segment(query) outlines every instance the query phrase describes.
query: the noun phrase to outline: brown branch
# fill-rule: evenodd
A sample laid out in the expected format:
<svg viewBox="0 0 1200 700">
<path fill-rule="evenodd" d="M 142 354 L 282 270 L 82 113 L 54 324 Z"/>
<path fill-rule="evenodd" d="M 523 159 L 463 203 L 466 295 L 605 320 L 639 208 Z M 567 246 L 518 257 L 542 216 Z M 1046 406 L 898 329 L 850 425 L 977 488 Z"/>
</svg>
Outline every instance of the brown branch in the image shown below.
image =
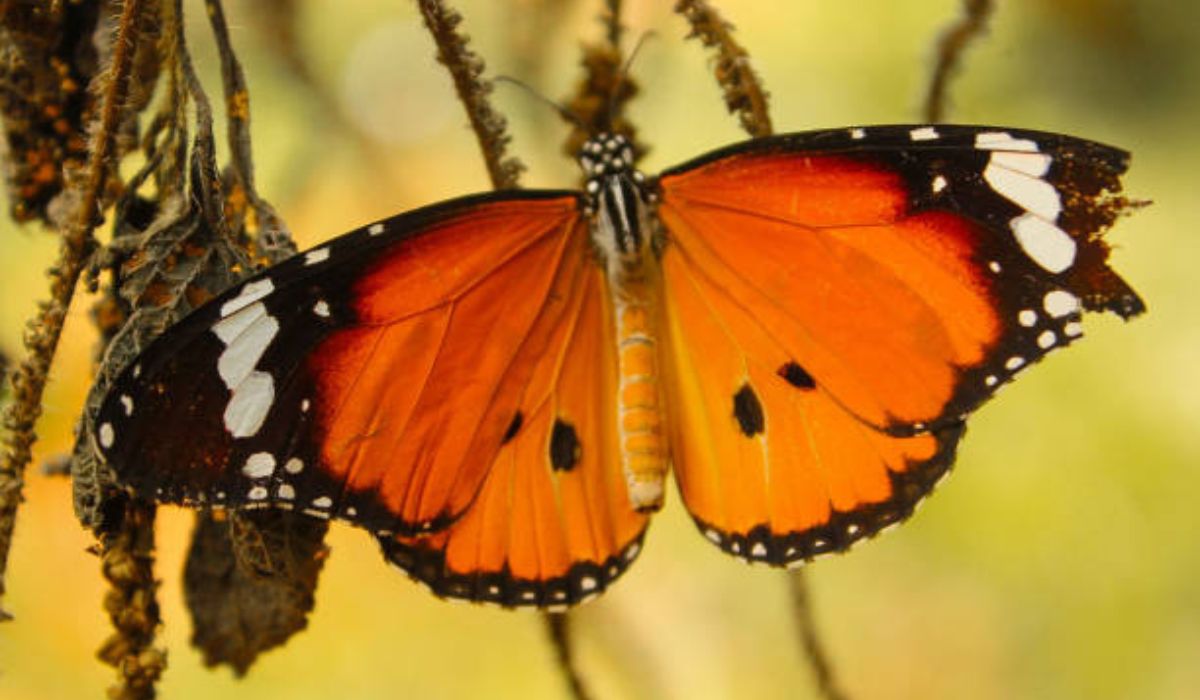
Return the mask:
<svg viewBox="0 0 1200 700">
<path fill-rule="evenodd" d="M 552 645 L 555 649 L 559 668 L 563 673 L 569 688 L 571 697 L 575 700 L 588 700 L 591 696 L 583 682 L 574 662 L 573 646 L 570 635 L 571 621 L 568 613 L 545 612 L 543 617 Z"/>
<path fill-rule="evenodd" d="M 102 573 L 111 586 L 103 603 L 115 629 L 96 655 L 104 662 L 118 669 L 118 685 L 109 688 L 108 697 L 114 700 L 149 700 L 155 697 L 154 685 L 166 668 L 166 651 L 152 647 L 154 636 L 161 621 L 156 595 L 158 585 L 154 578 L 154 526 L 155 504 L 129 498 L 123 502 L 123 512 L 114 531 L 101 534 Z"/>
<path fill-rule="evenodd" d="M 965 50 L 986 31 L 988 21 L 994 9 L 993 0 L 963 0 L 964 10 L 963 16 L 944 32 L 938 42 L 938 57 L 923 109 L 924 119 L 929 122 L 941 122 L 945 112 L 949 80 L 958 68 Z"/>
<path fill-rule="evenodd" d="M 258 195 L 255 185 L 250 133 L 250 98 L 244 74 L 232 46 L 221 0 L 204 0 L 218 48 L 226 103 L 227 129 L 235 186 L 240 186 L 255 215 L 255 222 L 258 233 L 257 242 L 270 262 L 277 262 L 297 252 L 286 227 L 270 205 Z"/>
<path fill-rule="evenodd" d="M 699 38 L 704 46 L 716 50 L 717 60 L 714 71 L 717 80 L 722 90 L 727 109 L 738 117 L 743 129 L 753 137 L 769 136 L 773 130 L 768 110 L 768 94 L 763 86 L 760 79 L 751 66 L 748 54 L 734 39 L 732 34 L 733 26 L 724 20 L 716 10 L 704 0 L 679 0 L 674 9 L 692 25 L 688 38 Z"/>
<path fill-rule="evenodd" d="M 485 68 L 483 60 L 468 48 L 468 37 L 456 31 L 463 20 L 460 14 L 447 8 L 441 0 L 417 0 L 426 25 L 434 39 L 438 49 L 438 60 L 450 71 L 459 97 L 466 108 L 472 128 L 479 142 L 491 181 L 494 189 L 516 189 L 519 175 L 525 168 L 518 159 L 504 155 L 510 140 L 505 119 L 491 107 L 489 99 L 494 84 L 481 78 Z"/>
<path fill-rule="evenodd" d="M 638 140 L 635 127 L 625 116 L 625 107 L 639 92 L 638 85 L 627 72 L 619 43 L 624 32 L 620 20 L 621 0 L 607 0 L 606 11 L 601 17 L 605 32 L 604 43 L 585 45 L 582 61 L 584 77 L 578 84 L 565 110 L 575 116 L 570 134 L 565 142 L 563 151 L 569 158 L 576 158 L 581 148 L 590 137 L 602 133 L 623 135 L 633 146 L 635 164 L 641 159 L 649 149 Z"/>
<path fill-rule="evenodd" d="M 802 568 L 789 572 L 789 579 L 797 628 L 801 643 L 814 675 L 818 691 L 825 700 L 846 700 L 848 696 L 839 688 L 836 678 L 816 626 L 807 581 Z"/>
<path fill-rule="evenodd" d="M 51 299 L 40 303 L 38 313 L 28 325 L 25 343 L 28 354 L 13 377 L 14 400 L 5 413 L 3 423 L 8 432 L 4 442 L 6 449 L 0 460 L 0 597 L 5 592 L 4 577 L 16 513 L 22 499 L 23 473 L 32 456 L 32 446 L 36 439 L 33 429 L 42 409 L 41 402 L 50 366 L 56 351 L 74 291 L 94 245 L 92 233 L 102 218 L 101 210 L 108 176 L 116 167 L 110 162 L 116 151 L 116 138 L 128 92 L 142 5 L 141 0 L 125 0 L 116 33 L 109 71 L 97 77 L 102 86 L 102 104 L 98 124 L 93 136 L 87 173 L 73 218 L 64 227 L 58 262 L 49 271 Z"/>
</svg>

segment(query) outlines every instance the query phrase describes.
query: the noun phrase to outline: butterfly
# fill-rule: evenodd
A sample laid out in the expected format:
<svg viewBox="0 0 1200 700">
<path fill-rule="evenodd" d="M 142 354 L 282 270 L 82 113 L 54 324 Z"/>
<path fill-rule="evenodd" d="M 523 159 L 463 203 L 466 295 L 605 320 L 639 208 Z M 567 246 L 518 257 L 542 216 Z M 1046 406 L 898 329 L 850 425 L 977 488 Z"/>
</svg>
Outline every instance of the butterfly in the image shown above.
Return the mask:
<svg viewBox="0 0 1200 700">
<path fill-rule="evenodd" d="M 839 550 L 906 518 L 950 467 L 969 414 L 1030 363 L 1080 338 L 1082 311 L 1111 311 L 1127 319 L 1145 310 L 1140 298 L 1107 264 L 1108 248 L 1100 237 L 1127 202 L 1118 195 L 1128 153 L 1064 135 L 1002 128 L 939 125 L 842 128 L 757 139 L 722 148 L 650 178 L 635 170 L 630 142 L 610 133 L 589 139 L 578 157 L 587 179 L 583 191 L 503 191 L 451 200 L 365 226 L 264 270 L 193 312 L 154 341 L 117 377 L 95 420 L 94 446 L 128 488 L 156 501 L 225 509 L 282 508 L 359 525 L 378 538 L 386 558 L 440 595 L 512 606 L 566 606 L 603 592 L 637 557 L 650 516 L 661 506 L 668 471 L 703 536 L 737 558 L 787 567 Z"/>
</svg>

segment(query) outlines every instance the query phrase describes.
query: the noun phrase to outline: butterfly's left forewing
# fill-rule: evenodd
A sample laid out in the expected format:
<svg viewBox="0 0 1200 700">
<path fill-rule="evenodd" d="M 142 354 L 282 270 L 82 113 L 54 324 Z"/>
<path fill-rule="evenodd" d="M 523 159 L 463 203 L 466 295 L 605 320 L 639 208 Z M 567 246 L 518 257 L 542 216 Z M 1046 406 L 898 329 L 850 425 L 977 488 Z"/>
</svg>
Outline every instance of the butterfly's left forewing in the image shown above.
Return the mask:
<svg viewBox="0 0 1200 700">
<path fill-rule="evenodd" d="M 376 531 L 421 532 L 443 529 L 467 509 L 482 484 L 534 365 L 517 359 L 537 355 L 549 336 L 540 331 L 566 313 L 565 297 L 586 263 L 578 253 L 582 227 L 577 198 L 569 193 L 523 193 L 465 198 L 376 223 L 279 264 L 204 306 L 159 338 L 119 376 L 96 419 L 96 444 L 123 483 L 156 500 L 237 508 L 275 506 L 342 518 Z"/>
<path fill-rule="evenodd" d="M 1107 251 L 1098 234 L 1115 218 L 1121 201 L 1110 198 L 1125 167 L 1126 154 L 1088 142 L 1036 132 L 940 126 L 837 130 L 765 139 L 718 152 L 665 173 L 660 179 L 668 378 L 674 466 L 686 504 L 707 537 L 738 556 L 782 565 L 838 549 L 907 516 L 949 466 L 967 414 L 1022 368 L 1079 337 L 1081 306 L 1131 315 L 1141 311 L 1141 301 L 1105 263 Z"/>
</svg>

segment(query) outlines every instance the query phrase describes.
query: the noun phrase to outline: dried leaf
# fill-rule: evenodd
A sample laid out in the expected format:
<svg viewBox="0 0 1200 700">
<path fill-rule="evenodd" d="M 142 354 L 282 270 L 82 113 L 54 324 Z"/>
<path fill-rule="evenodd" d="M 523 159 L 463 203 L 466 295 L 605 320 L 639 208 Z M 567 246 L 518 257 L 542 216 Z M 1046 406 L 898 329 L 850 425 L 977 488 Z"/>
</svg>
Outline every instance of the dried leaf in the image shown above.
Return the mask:
<svg viewBox="0 0 1200 700">
<path fill-rule="evenodd" d="M 245 673 L 260 653 L 283 643 L 307 625 L 307 615 L 313 607 L 317 579 L 328 553 L 323 541 L 329 522 L 283 511 L 265 510 L 230 514 L 221 519 L 208 512 L 199 513 L 184 573 L 185 597 L 195 625 L 191 643 L 203 652 L 206 665 L 229 664 L 239 676 Z"/>
</svg>

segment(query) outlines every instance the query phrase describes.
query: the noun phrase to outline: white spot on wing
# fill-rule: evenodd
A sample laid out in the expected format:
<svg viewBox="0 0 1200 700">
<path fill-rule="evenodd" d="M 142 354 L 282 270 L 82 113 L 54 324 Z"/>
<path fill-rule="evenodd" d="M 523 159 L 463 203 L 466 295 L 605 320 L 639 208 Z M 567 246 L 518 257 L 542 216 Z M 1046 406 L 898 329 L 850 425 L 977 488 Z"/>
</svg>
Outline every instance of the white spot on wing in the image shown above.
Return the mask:
<svg viewBox="0 0 1200 700">
<path fill-rule="evenodd" d="M 304 466 L 303 461 L 296 457 L 292 457 L 285 463 L 284 468 L 285 471 L 290 474 L 298 474 L 303 470 Z"/>
<path fill-rule="evenodd" d="M 1038 346 L 1043 349 L 1049 349 L 1056 343 L 1057 338 L 1054 332 L 1050 330 L 1046 330 L 1038 336 L 1037 341 Z"/>
<path fill-rule="evenodd" d="M 98 429 L 98 435 L 100 446 L 106 449 L 111 448 L 115 440 L 115 432 L 111 423 L 105 422 L 100 425 Z"/>
<path fill-rule="evenodd" d="M 937 175 L 932 181 L 931 186 L 932 192 L 936 194 L 945 189 L 948 183 L 945 177 L 941 175 Z"/>
<path fill-rule="evenodd" d="M 305 265 L 315 265 L 328 259 L 330 254 L 330 249 L 327 247 L 322 247 L 309 251 L 305 256 Z"/>
<path fill-rule="evenodd" d="M 266 498 L 268 494 L 267 489 L 263 486 L 253 486 L 248 493 L 248 498 L 251 500 L 262 500 Z"/>
<path fill-rule="evenodd" d="M 259 371 L 251 371 L 234 390 L 224 412 L 223 418 L 226 429 L 235 438 L 250 437 L 257 433 L 262 426 L 271 407 L 274 397 L 273 379 L 270 374 Z"/>
<path fill-rule="evenodd" d="M 1077 250 L 1076 242 L 1062 229 L 1031 213 L 1027 213 L 1013 219 L 1010 224 L 1015 237 L 1026 254 L 1041 267 L 1052 273 L 1059 273 L 1071 267 L 1074 262 Z"/>
<path fill-rule="evenodd" d="M 912 129 L 909 133 L 911 141 L 920 141 L 935 140 L 939 138 L 939 135 L 935 128 L 931 126 Z"/>
<path fill-rule="evenodd" d="M 985 377 L 984 382 L 986 386 L 991 387 L 995 386 L 998 382 L 998 378 L 993 375 L 989 375 Z"/>
<path fill-rule="evenodd" d="M 277 496 L 282 500 L 293 500 L 295 497 L 295 488 L 289 484 L 282 484 L 278 487 Z"/>
<path fill-rule="evenodd" d="M 1005 368 L 1011 371 L 1018 369 L 1025 364 L 1024 358 L 1020 356 L 1011 356 L 1005 363 Z"/>
<path fill-rule="evenodd" d="M 265 314 L 260 316 L 232 341 L 218 359 L 218 373 L 228 388 L 234 389 L 250 374 L 279 330 L 279 322 L 272 316 Z"/>
<path fill-rule="evenodd" d="M 126 416 L 132 415 L 134 404 L 132 398 L 127 395 L 120 395 L 120 401 Z"/>
<path fill-rule="evenodd" d="M 274 471 L 276 462 L 274 456 L 267 452 L 257 452 L 248 457 L 242 469 L 243 474 L 248 477 L 254 479 L 269 477 Z"/>
<path fill-rule="evenodd" d="M 1063 329 L 1064 334 L 1069 337 L 1076 337 L 1081 336 L 1083 332 L 1081 323 L 1077 321 L 1072 321 L 1064 324 Z"/>
<path fill-rule="evenodd" d="M 1079 310 L 1080 304 L 1078 297 L 1064 290 L 1052 290 L 1045 295 L 1043 301 L 1043 305 L 1047 313 L 1054 318 L 1061 318 Z"/>
<path fill-rule="evenodd" d="M 1023 309 L 1018 314 L 1018 322 L 1025 327 L 1031 327 L 1035 325 L 1037 321 L 1037 313 L 1031 309 Z"/>
<path fill-rule="evenodd" d="M 329 317 L 330 313 L 330 308 L 328 304 L 325 300 L 318 300 L 313 307 L 313 312 L 320 317 Z"/>
<path fill-rule="evenodd" d="M 1006 168 L 1036 178 L 1041 178 L 1048 172 L 1052 159 L 1050 155 L 1038 152 L 1025 152 L 997 151 L 990 157 L 990 165 Z"/>
<path fill-rule="evenodd" d="M 274 290 L 274 286 L 270 278 L 265 278 L 245 284 L 238 295 L 221 306 L 220 316 L 225 317 L 266 296 Z"/>
<path fill-rule="evenodd" d="M 849 133 L 851 138 L 855 140 L 860 140 L 865 138 L 865 130 L 861 128 L 852 128 Z"/>
<path fill-rule="evenodd" d="M 975 148 L 982 150 L 995 150 L 1036 152 L 1040 149 L 1034 141 L 1025 139 L 1014 139 L 1008 132 L 982 132 L 976 135 Z"/>
<path fill-rule="evenodd" d="M 983 173 L 984 179 L 993 190 L 1005 198 L 1049 222 L 1054 222 L 1062 211 L 1061 199 L 1055 187 L 1044 180 L 1026 175 L 996 164 L 995 155 Z"/>
<path fill-rule="evenodd" d="M 322 496 L 317 498 L 312 501 L 312 505 L 317 508 L 326 509 L 330 508 L 332 505 L 332 499 L 327 496 Z"/>
<path fill-rule="evenodd" d="M 245 306 L 237 312 L 215 323 L 211 329 L 221 342 L 227 346 L 234 342 L 239 335 L 259 318 L 266 314 L 265 306 L 260 302 Z"/>
<path fill-rule="evenodd" d="M 370 236 L 375 236 L 379 235 L 383 233 L 385 229 L 383 223 L 377 223 L 372 225 L 368 228 L 368 232 Z"/>
</svg>

